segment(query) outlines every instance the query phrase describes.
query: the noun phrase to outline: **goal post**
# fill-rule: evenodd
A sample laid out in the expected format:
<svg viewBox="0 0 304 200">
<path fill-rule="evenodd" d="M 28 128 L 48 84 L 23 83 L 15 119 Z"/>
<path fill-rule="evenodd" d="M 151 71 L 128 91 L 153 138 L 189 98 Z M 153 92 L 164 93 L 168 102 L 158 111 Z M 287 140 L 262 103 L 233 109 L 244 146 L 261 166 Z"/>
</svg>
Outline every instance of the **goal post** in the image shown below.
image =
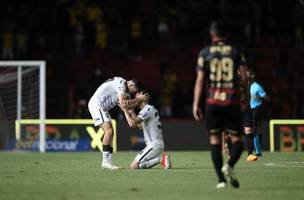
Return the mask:
<svg viewBox="0 0 304 200">
<path fill-rule="evenodd" d="M 0 93 L 0 100 L 3 105 L 2 108 L 3 118 L 8 121 L 12 121 L 16 120 L 15 127 L 15 137 L 16 141 L 20 140 L 22 135 L 22 130 L 18 122 L 25 118 L 39 119 L 39 151 L 44 153 L 46 149 L 45 140 L 46 140 L 45 133 L 46 105 L 46 61 L 0 61 L 0 90 L 3 90 Z M 24 107 L 23 98 L 28 102 L 27 112 L 24 116 Z M 28 87 L 29 92 L 24 94 L 24 87 Z"/>
</svg>

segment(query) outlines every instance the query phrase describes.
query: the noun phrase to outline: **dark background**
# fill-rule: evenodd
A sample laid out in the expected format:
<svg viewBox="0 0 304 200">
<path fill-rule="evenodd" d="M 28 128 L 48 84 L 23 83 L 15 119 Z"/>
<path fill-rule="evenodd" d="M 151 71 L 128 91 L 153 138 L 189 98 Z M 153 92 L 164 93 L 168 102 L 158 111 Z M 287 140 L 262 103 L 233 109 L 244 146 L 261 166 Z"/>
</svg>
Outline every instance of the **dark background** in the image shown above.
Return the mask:
<svg viewBox="0 0 304 200">
<path fill-rule="evenodd" d="M 304 114 L 304 82 L 302 77 L 303 69 L 304 41 L 303 29 L 304 17 L 304 0 L 188 0 L 99 0 L 18 0 L 0 0 L 0 47 L 2 60 L 47 60 L 47 118 L 90 118 L 86 106 L 88 100 L 99 85 L 105 80 L 114 76 L 121 76 L 127 79 L 135 77 L 140 80 L 152 96 L 152 102 L 160 111 L 163 118 L 192 118 L 192 103 L 196 61 L 199 50 L 210 42 L 208 32 L 208 27 L 212 19 L 225 18 L 233 21 L 234 39 L 247 50 L 249 65 L 257 71 L 258 82 L 262 84 L 271 98 L 271 102 L 265 106 L 266 118 L 302 118 Z M 114 111 L 113 118 L 120 117 L 118 110 Z"/>
</svg>

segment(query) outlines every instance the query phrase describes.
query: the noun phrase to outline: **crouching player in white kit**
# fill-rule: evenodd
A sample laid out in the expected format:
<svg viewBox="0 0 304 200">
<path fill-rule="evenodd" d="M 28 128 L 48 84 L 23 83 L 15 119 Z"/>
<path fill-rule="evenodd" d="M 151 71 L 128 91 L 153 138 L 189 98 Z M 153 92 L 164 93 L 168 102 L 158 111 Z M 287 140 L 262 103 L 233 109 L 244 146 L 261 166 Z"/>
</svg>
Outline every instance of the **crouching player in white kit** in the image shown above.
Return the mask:
<svg viewBox="0 0 304 200">
<path fill-rule="evenodd" d="M 120 77 L 114 77 L 104 82 L 96 91 L 91 98 L 88 104 L 89 110 L 94 121 L 94 126 L 100 126 L 104 130 L 103 145 L 103 155 L 102 168 L 111 170 L 118 169 L 118 167 L 112 164 L 112 158 L 113 148 L 111 147 L 113 136 L 113 129 L 110 115 L 108 111 L 118 104 L 123 104 L 129 109 L 136 107 L 140 102 L 149 99 L 149 96 L 141 93 L 137 95 L 135 99 L 128 99 L 130 95 L 134 95 L 138 90 L 138 84 L 136 80 L 131 80 L 127 81 Z"/>
<path fill-rule="evenodd" d="M 138 127 L 143 130 L 146 147 L 137 155 L 133 161 L 130 166 L 131 169 L 146 169 L 154 167 L 162 161 L 163 168 L 167 169 L 171 167 L 171 162 L 169 157 L 165 153 L 162 160 L 162 153 L 164 149 L 164 142 L 161 127 L 161 122 L 158 113 L 157 109 L 153 106 L 148 104 L 149 99 L 141 102 L 138 106 L 141 110 L 137 116 L 133 110 L 129 110 L 125 102 L 119 105 L 124 112 L 128 123 L 131 128 L 135 128 Z M 139 98 L 141 93 L 137 93 L 135 98 Z"/>
</svg>

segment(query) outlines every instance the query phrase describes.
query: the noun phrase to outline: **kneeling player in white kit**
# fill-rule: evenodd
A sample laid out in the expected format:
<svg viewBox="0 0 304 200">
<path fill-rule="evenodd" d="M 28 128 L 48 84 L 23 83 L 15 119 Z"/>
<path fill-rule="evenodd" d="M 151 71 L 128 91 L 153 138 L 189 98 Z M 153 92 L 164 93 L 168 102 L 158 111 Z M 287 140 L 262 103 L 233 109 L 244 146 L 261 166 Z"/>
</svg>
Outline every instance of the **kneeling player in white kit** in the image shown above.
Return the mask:
<svg viewBox="0 0 304 200">
<path fill-rule="evenodd" d="M 131 128 L 135 128 L 138 127 L 143 130 L 146 147 L 137 155 L 133 161 L 130 166 L 131 169 L 146 169 L 151 168 L 158 164 L 162 161 L 163 167 L 166 169 L 171 168 L 170 158 L 166 155 L 163 156 L 163 162 L 161 155 L 164 149 L 164 142 L 161 127 L 161 122 L 158 113 L 157 109 L 153 106 L 148 104 L 148 100 L 140 102 L 138 106 L 141 110 L 137 116 L 133 110 L 128 109 L 125 103 L 119 105 L 123 111 L 126 117 L 128 123 Z M 139 97 L 140 93 L 136 93 L 136 98 Z"/>
<path fill-rule="evenodd" d="M 135 107 L 142 101 L 148 100 L 150 97 L 141 93 L 133 99 L 128 99 L 130 95 L 134 95 L 138 90 L 137 80 L 131 80 L 127 81 L 120 77 L 114 77 L 106 81 L 99 87 L 91 98 L 88 104 L 89 110 L 94 121 L 94 126 L 100 126 L 104 130 L 103 145 L 103 155 L 102 168 L 111 170 L 118 169 L 118 167 L 112 164 L 112 156 L 113 148 L 111 147 L 113 136 L 113 129 L 110 115 L 108 111 L 118 104 L 124 104 L 129 110 Z"/>
</svg>

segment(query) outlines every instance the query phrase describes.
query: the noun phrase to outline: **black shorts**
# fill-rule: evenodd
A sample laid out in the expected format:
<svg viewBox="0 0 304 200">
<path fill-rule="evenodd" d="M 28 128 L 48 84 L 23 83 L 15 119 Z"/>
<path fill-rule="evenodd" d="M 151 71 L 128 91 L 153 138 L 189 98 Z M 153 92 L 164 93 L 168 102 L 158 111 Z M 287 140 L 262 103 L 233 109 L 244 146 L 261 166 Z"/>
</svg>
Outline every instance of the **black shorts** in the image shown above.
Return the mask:
<svg viewBox="0 0 304 200">
<path fill-rule="evenodd" d="M 247 127 L 252 128 L 253 126 L 253 121 L 252 110 L 247 110 L 249 111 L 243 111 L 242 114 L 242 119 L 243 127 Z"/>
<path fill-rule="evenodd" d="M 253 126 L 255 127 L 257 127 L 261 126 L 261 118 L 262 118 L 261 114 L 262 106 L 259 106 L 253 109 L 252 110 L 252 118 Z"/>
<path fill-rule="evenodd" d="M 236 135 L 242 135 L 242 120 L 241 115 L 240 106 L 220 106 L 208 105 L 206 109 L 206 124 L 207 128 L 211 135 L 212 134 L 221 134 L 225 129 L 229 134 Z"/>
</svg>

